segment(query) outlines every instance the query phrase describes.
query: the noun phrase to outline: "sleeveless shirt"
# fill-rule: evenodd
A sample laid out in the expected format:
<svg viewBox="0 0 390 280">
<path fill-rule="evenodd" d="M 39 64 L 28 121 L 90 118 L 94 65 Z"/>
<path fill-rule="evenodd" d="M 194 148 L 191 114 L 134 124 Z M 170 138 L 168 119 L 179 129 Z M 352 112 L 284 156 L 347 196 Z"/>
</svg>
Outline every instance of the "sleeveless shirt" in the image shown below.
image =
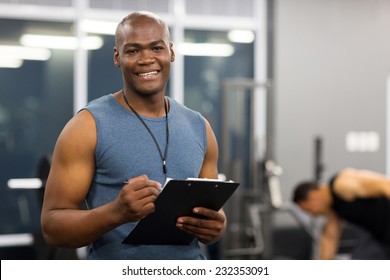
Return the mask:
<svg viewBox="0 0 390 280">
<path fill-rule="evenodd" d="M 163 185 L 167 177 L 175 179 L 186 179 L 190 177 L 198 177 L 204 158 L 207 146 L 206 126 L 205 121 L 201 115 L 169 98 L 170 109 L 168 114 L 169 134 L 168 154 L 166 159 L 167 169 L 167 174 L 163 173 L 161 156 L 150 134 L 133 112 L 129 111 L 118 102 L 113 95 L 109 94 L 92 101 L 84 108 L 90 112 L 95 120 L 97 133 L 97 140 L 95 152 L 95 172 L 93 181 L 85 200 L 88 209 L 92 209 L 113 201 L 127 180 L 145 174 L 149 179 L 157 181 Z M 89 246 L 87 257 L 91 259 L 204 259 L 196 239 L 189 245 L 130 245 L 121 243 L 134 227 L 137 222 L 131 222 L 122 225 L 105 234 Z M 152 118 L 141 116 L 153 133 L 163 152 L 166 144 L 166 118 Z M 158 235 L 158 231 L 149 233 Z"/>
<path fill-rule="evenodd" d="M 335 193 L 334 188 L 334 182 L 337 176 L 337 175 L 331 179 L 329 184 L 333 201 L 332 207 L 338 216 L 353 224 L 357 225 L 365 229 L 372 234 L 373 237 L 380 242 L 390 244 L 390 200 L 384 197 L 360 199 L 356 199 L 350 202 L 344 200 Z"/>
</svg>

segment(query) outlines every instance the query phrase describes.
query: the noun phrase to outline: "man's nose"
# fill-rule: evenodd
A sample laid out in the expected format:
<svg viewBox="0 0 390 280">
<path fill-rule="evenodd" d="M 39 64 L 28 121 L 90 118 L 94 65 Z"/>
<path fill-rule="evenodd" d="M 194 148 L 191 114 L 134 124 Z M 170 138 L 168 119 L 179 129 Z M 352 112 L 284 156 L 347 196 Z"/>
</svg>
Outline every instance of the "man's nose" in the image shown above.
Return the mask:
<svg viewBox="0 0 390 280">
<path fill-rule="evenodd" d="M 154 63 L 155 59 L 151 51 L 146 50 L 141 52 L 141 56 L 139 60 L 138 59 L 138 64 L 141 65 Z"/>
</svg>

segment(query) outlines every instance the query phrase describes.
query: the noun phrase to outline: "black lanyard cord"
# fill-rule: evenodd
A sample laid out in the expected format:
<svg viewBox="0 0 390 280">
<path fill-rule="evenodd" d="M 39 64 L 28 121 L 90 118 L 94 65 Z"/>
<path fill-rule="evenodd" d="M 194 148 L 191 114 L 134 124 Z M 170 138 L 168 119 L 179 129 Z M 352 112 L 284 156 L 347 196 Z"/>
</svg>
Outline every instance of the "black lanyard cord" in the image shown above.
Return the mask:
<svg viewBox="0 0 390 280">
<path fill-rule="evenodd" d="M 148 132 L 152 138 L 157 148 L 160 155 L 162 161 L 162 165 L 163 173 L 166 174 L 167 172 L 167 167 L 166 162 L 168 151 L 169 134 L 168 117 L 168 113 L 166 101 L 166 99 L 164 96 L 164 108 L 165 112 L 166 132 L 166 144 L 164 152 L 164 155 L 163 155 L 160 147 L 153 133 L 149 127 L 136 111 L 132 108 L 128 101 L 126 97 L 123 88 L 122 90 L 123 98 L 130 109 L 136 116 L 141 122 Z"/>
</svg>

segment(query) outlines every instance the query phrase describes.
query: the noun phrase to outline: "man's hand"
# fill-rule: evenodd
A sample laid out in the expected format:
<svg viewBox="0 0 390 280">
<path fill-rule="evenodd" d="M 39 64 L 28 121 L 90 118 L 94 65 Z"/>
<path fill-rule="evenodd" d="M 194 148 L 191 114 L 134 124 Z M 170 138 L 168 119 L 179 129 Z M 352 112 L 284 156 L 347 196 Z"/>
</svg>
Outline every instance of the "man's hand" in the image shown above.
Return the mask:
<svg viewBox="0 0 390 280">
<path fill-rule="evenodd" d="M 121 190 L 116 200 L 117 200 L 122 217 L 125 222 L 134 221 L 138 220 L 152 213 L 155 209 L 155 205 L 154 203 L 159 193 L 161 188 L 161 184 L 153 180 L 149 180 L 146 175 L 142 175 L 134 178 L 129 179 L 128 181 Z"/>
<path fill-rule="evenodd" d="M 220 239 L 224 233 L 226 228 L 226 217 L 222 209 L 219 211 L 215 211 L 210 209 L 199 207 L 197 207 L 192 210 L 198 217 L 193 217 L 189 216 L 179 217 L 176 224 L 177 227 L 193 235 L 199 239 L 202 243 L 207 244 L 212 243 Z"/>
</svg>

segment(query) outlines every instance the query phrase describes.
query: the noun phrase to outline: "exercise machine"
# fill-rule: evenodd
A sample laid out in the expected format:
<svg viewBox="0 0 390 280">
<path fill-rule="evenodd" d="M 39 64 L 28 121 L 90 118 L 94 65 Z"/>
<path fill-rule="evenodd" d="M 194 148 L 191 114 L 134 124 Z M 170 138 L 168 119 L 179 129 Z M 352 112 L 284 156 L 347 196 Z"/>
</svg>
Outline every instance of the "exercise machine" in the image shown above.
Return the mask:
<svg viewBox="0 0 390 280">
<path fill-rule="evenodd" d="M 228 226 L 221 248 L 221 259 L 248 259 L 269 258 L 272 254 L 272 247 L 267 245 L 272 243 L 272 211 L 282 206 L 282 199 L 278 177 L 282 171 L 273 158 L 273 100 L 270 83 L 259 83 L 249 79 L 236 79 L 224 81 L 221 97 L 222 113 L 221 121 L 222 135 L 220 156 L 222 169 L 227 178 L 242 183 L 239 188 L 224 208 L 229 221 Z"/>
</svg>

